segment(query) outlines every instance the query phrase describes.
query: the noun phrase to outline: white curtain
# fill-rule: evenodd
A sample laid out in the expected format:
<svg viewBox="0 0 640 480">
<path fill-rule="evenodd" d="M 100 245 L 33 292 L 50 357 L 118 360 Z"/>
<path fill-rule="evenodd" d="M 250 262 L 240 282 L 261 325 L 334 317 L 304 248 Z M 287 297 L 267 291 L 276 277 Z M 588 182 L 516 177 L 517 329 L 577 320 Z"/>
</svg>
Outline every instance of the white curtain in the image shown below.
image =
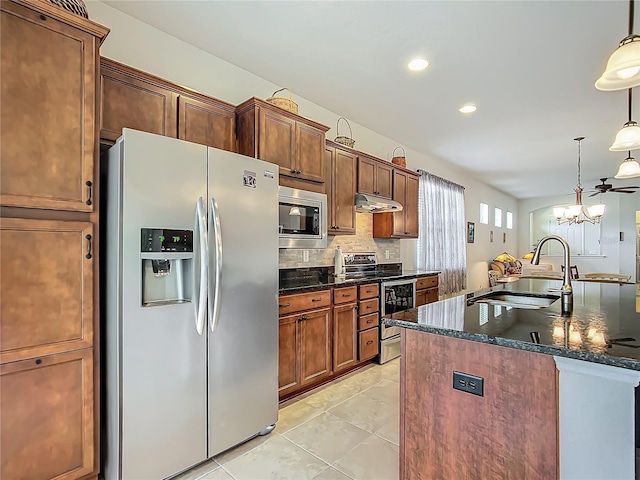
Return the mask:
<svg viewBox="0 0 640 480">
<path fill-rule="evenodd" d="M 464 202 L 464 187 L 426 172 L 421 172 L 419 196 L 419 235 L 417 245 L 417 268 L 422 269 L 440 271 L 439 294 L 444 295 L 458 292 L 466 288 L 466 232 Z"/>
</svg>

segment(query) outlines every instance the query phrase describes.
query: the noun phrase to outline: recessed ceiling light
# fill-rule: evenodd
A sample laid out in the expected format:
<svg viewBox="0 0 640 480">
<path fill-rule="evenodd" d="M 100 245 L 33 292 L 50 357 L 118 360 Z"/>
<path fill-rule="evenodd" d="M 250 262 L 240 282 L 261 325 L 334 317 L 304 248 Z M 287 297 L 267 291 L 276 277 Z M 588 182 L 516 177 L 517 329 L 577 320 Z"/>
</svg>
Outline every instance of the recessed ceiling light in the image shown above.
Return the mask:
<svg viewBox="0 0 640 480">
<path fill-rule="evenodd" d="M 429 64 L 428 60 L 421 58 L 417 58 L 409 62 L 408 67 L 410 70 L 417 71 L 425 69 Z"/>
<path fill-rule="evenodd" d="M 462 113 L 466 113 L 466 114 L 475 112 L 477 109 L 477 107 L 475 105 L 471 104 L 466 104 L 459 108 L 459 111 Z"/>
</svg>

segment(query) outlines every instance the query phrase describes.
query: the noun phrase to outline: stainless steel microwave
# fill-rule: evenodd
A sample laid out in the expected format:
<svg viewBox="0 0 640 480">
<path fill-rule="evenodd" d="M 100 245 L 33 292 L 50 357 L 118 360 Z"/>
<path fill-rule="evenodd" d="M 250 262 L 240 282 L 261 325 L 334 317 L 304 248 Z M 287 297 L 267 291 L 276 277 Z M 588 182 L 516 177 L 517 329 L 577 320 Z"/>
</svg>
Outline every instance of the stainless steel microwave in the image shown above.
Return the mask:
<svg viewBox="0 0 640 480">
<path fill-rule="evenodd" d="M 280 186 L 279 191 L 279 248 L 298 248 L 315 249 L 326 248 L 327 244 L 327 195 Z"/>
</svg>

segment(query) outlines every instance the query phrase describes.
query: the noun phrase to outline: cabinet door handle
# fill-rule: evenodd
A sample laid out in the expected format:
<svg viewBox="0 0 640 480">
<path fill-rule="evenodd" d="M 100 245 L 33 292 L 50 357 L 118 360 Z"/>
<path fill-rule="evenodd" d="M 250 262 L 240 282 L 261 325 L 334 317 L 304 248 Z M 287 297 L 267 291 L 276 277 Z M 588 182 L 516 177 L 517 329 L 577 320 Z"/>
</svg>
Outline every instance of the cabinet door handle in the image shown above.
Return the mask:
<svg viewBox="0 0 640 480">
<path fill-rule="evenodd" d="M 310 301 L 314 302 L 317 302 L 322 301 L 322 298 L 318 298 L 317 299 L 313 299 Z"/>
<path fill-rule="evenodd" d="M 88 188 L 88 197 L 85 203 L 87 204 L 85 205 L 92 205 L 92 182 L 90 181 L 86 181 L 86 185 Z"/>
<path fill-rule="evenodd" d="M 305 321 L 308 320 L 308 317 L 305 315 L 301 316 L 300 319 L 301 321 Z"/>
<path fill-rule="evenodd" d="M 291 306 L 291 303 L 288 303 L 284 304 L 279 304 L 279 308 L 282 308 Z"/>
<path fill-rule="evenodd" d="M 374 343 L 374 342 L 370 340 L 371 341 L 367 341 L 366 344 L 366 345 L 370 345 Z"/>
<path fill-rule="evenodd" d="M 92 257 L 92 244 L 91 239 L 92 241 L 92 236 L 89 234 L 87 234 L 85 238 L 86 238 L 87 242 L 87 254 L 84 256 L 88 259 L 91 259 Z"/>
</svg>

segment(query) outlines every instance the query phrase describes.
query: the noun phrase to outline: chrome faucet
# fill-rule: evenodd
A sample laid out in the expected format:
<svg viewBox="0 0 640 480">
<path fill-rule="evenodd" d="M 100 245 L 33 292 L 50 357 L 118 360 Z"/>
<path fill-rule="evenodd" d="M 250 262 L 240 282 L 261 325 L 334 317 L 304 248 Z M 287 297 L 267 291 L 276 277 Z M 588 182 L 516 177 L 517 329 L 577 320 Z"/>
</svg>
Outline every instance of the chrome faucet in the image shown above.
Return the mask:
<svg viewBox="0 0 640 480">
<path fill-rule="evenodd" d="M 571 283 L 570 256 L 570 247 L 567 241 L 563 237 L 556 235 L 549 235 L 542 238 L 537 245 L 533 258 L 531 260 L 531 264 L 538 265 L 539 263 L 541 253 L 541 249 L 544 243 L 549 240 L 557 240 L 562 244 L 564 256 L 564 270 L 563 285 L 561 289 L 562 303 L 562 314 L 565 315 L 571 314 L 573 305 L 573 292 Z"/>
</svg>

